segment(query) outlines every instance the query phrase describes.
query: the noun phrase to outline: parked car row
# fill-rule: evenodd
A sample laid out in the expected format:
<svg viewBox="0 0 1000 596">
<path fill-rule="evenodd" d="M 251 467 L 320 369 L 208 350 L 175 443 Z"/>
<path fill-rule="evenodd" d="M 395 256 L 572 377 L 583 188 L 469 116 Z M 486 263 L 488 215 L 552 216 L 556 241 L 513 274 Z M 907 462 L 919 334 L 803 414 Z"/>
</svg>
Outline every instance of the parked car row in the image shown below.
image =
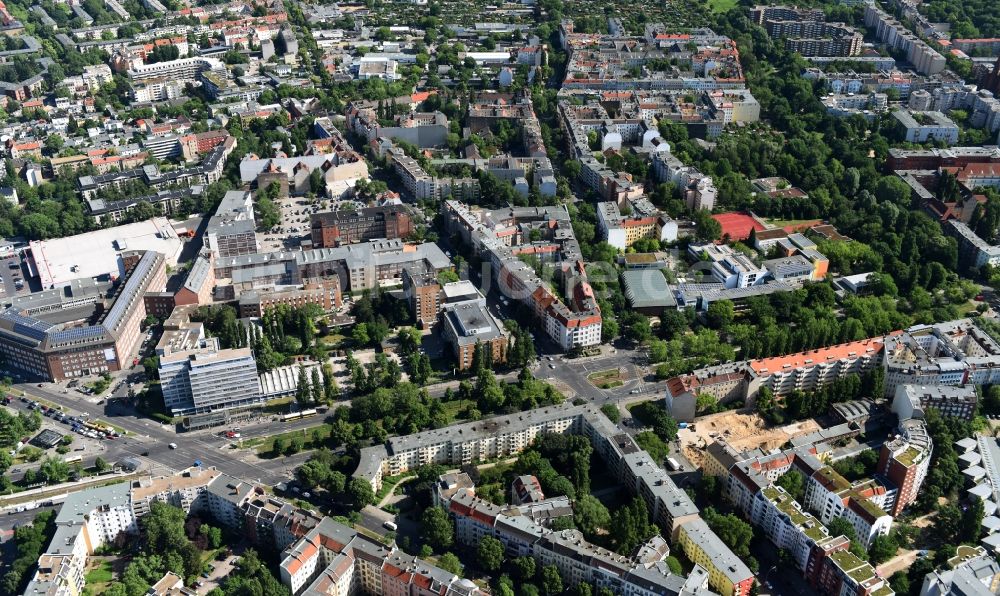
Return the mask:
<svg viewBox="0 0 1000 596">
<path fill-rule="evenodd" d="M 21 401 L 27 403 L 28 410 L 37 410 L 43 415 L 56 421 L 69 425 L 72 431 L 89 438 L 104 440 L 113 440 L 119 438 L 121 435 L 113 430 L 103 431 L 90 427 L 86 425 L 88 415 L 84 413 L 79 416 L 71 416 L 54 408 L 47 407 L 39 402 L 30 400 L 26 397 L 21 397 Z"/>
</svg>

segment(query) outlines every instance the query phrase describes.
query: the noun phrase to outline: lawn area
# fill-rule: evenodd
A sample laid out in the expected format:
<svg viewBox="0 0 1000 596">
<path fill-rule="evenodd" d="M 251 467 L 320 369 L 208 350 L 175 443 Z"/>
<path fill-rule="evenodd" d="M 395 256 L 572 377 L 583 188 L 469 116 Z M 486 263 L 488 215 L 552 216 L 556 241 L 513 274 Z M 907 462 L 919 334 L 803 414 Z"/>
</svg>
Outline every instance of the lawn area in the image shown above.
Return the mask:
<svg viewBox="0 0 1000 596">
<path fill-rule="evenodd" d="M 726 12 L 738 6 L 738 0 L 709 0 L 709 6 L 713 13 L 721 13 Z"/>
<path fill-rule="evenodd" d="M 589 381 L 596 386 L 602 389 L 608 389 L 623 385 L 623 381 L 619 370 L 617 368 L 593 373 L 587 376 Z"/>
<path fill-rule="evenodd" d="M 277 434 L 264 438 L 257 446 L 257 455 L 268 456 L 272 455 L 274 440 L 281 438 L 287 445 L 294 437 L 301 437 L 304 441 L 303 450 L 317 448 L 321 445 L 313 445 L 312 441 L 318 430 L 321 441 L 326 439 L 331 435 L 332 425 L 323 423 L 316 426 Z"/>
<path fill-rule="evenodd" d="M 971 313 L 976 311 L 981 302 L 971 301 L 967 301 L 965 304 L 958 305 L 958 309 L 960 317 L 967 317 Z"/>
<path fill-rule="evenodd" d="M 474 407 L 476 402 L 472 400 L 455 400 L 451 401 L 441 401 L 442 405 L 449 421 L 455 421 L 460 413 L 471 406 Z"/>
<path fill-rule="evenodd" d="M 382 483 L 381 489 L 376 493 L 375 502 L 377 503 L 387 495 L 394 491 L 397 486 L 405 480 L 417 477 L 413 474 L 404 474 L 404 475 L 384 477 Z"/>
<path fill-rule="evenodd" d="M 788 220 L 766 220 L 767 223 L 775 227 L 782 228 L 792 226 L 799 226 L 807 224 L 813 224 L 818 221 L 815 219 L 790 219 Z"/>
<path fill-rule="evenodd" d="M 103 593 L 108 584 L 113 580 L 112 564 L 108 561 L 100 561 L 97 565 L 88 571 L 85 576 L 85 585 L 93 593 L 98 594 Z"/>
<path fill-rule="evenodd" d="M 281 398 L 268 401 L 264 406 L 264 410 L 267 412 L 277 414 L 284 414 L 288 412 L 288 406 L 295 401 L 293 397 L 288 397 L 284 398 Z"/>
<path fill-rule="evenodd" d="M 328 335 L 317 338 L 319 342 L 328 348 L 338 348 L 347 337 L 343 335 L 335 332 L 333 332 Z"/>
</svg>

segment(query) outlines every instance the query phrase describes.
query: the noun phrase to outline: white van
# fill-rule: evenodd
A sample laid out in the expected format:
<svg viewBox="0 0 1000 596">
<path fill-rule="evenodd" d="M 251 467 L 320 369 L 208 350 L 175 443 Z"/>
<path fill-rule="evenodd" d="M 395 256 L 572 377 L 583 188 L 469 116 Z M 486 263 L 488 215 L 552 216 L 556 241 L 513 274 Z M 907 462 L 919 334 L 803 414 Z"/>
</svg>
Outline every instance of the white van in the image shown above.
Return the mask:
<svg viewBox="0 0 1000 596">
<path fill-rule="evenodd" d="M 396 531 L 398 527 L 397 524 L 391 521 L 384 521 L 383 526 L 387 529 L 391 531 Z"/>
<path fill-rule="evenodd" d="M 171 449 L 177 449 L 177 444 L 175 443 L 169 443 L 168 447 Z"/>
</svg>

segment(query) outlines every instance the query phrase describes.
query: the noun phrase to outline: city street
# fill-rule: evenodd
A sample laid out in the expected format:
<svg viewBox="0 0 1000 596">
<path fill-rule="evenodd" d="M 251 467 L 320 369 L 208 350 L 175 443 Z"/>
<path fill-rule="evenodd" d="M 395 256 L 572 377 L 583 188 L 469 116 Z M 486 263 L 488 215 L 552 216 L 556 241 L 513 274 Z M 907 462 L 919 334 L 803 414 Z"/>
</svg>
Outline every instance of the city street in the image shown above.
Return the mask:
<svg viewBox="0 0 1000 596">
<path fill-rule="evenodd" d="M 273 485 L 287 478 L 290 465 L 286 458 L 273 461 L 255 461 L 255 456 L 230 450 L 227 443 L 221 446 L 218 441 L 207 441 L 205 436 L 191 435 L 178 435 L 173 428 L 147 419 L 139 419 L 127 412 L 123 406 L 112 404 L 93 404 L 71 393 L 65 395 L 45 387 L 40 388 L 29 384 L 15 386 L 28 394 L 62 406 L 67 413 L 77 415 L 85 412 L 92 419 L 101 418 L 129 432 L 129 437 L 108 443 L 108 449 L 103 457 L 111 463 L 127 455 L 145 458 L 154 473 L 165 473 L 190 467 L 197 461 L 237 477 Z M 172 449 L 168 446 L 174 442 L 178 448 Z"/>
<path fill-rule="evenodd" d="M 138 417 L 133 409 L 116 399 L 94 403 L 93 399 L 75 392 L 63 393 L 59 385 L 43 385 L 22 384 L 15 387 L 27 394 L 62 406 L 68 415 L 86 414 L 91 420 L 100 418 L 128 431 L 130 436 L 113 441 L 104 441 L 100 453 L 89 451 L 83 455 L 83 465 L 90 466 L 99 455 L 111 465 L 128 456 L 139 457 L 150 474 L 166 474 L 192 466 L 197 461 L 237 477 L 272 485 L 290 479 L 296 467 L 309 458 L 308 452 L 271 460 L 258 458 L 252 450 L 233 449 L 243 441 L 291 431 L 308 431 L 324 422 L 321 416 L 286 422 L 276 422 L 273 416 L 263 416 L 257 421 L 240 425 L 240 439 L 229 439 L 222 435 L 224 428 L 178 433 L 173 427 Z M 570 390 L 572 398 L 584 398 L 597 405 L 616 403 L 627 421 L 627 403 L 657 398 L 656 384 L 645 381 L 643 369 L 645 355 L 633 349 L 606 347 L 602 355 L 570 359 L 558 354 L 543 354 L 533 370 L 536 377 L 554 382 Z M 606 390 L 595 387 L 586 377 L 594 372 L 622 368 L 629 379 L 621 386 Z M 448 388 L 457 389 L 459 380 L 428 386 L 431 396 L 440 397 Z M 113 398 L 125 397 L 128 392 L 127 384 L 123 383 L 112 392 Z M 620 428 L 632 435 L 638 430 L 627 423 Z M 514 380 L 517 372 L 500 376 L 500 380 Z M 13 407 L 24 407 L 16 399 Z M 177 445 L 176 449 L 170 449 L 171 442 Z"/>
</svg>

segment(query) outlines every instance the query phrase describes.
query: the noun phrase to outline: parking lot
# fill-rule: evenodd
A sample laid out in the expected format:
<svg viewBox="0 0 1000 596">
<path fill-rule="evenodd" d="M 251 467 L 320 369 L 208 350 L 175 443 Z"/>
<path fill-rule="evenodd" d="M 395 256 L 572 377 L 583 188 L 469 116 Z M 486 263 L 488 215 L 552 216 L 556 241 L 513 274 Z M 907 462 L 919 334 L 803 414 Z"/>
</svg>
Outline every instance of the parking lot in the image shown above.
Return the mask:
<svg viewBox="0 0 1000 596">
<path fill-rule="evenodd" d="M 15 256 L 4 260 L 0 266 L 0 299 L 8 299 L 13 297 L 20 293 L 26 293 L 30 292 L 27 282 L 25 281 L 23 268 L 19 257 Z"/>
<path fill-rule="evenodd" d="M 262 251 L 287 250 L 297 248 L 302 240 L 310 238 L 310 217 L 312 213 L 316 213 L 323 209 L 325 201 L 317 201 L 313 203 L 303 198 L 290 197 L 276 200 L 281 213 L 281 221 L 276 228 L 265 233 L 259 234 L 259 241 L 262 246 Z"/>
<path fill-rule="evenodd" d="M 114 440 L 122 437 L 119 433 L 109 427 L 99 428 L 100 425 L 88 421 L 86 413 L 75 416 L 69 415 L 57 409 L 48 407 L 37 401 L 33 401 L 26 397 L 12 398 L 8 396 L 5 400 L 5 404 L 17 409 L 22 409 L 30 411 L 37 411 L 52 422 L 52 429 L 62 433 L 72 432 L 84 437 L 96 440 Z"/>
<path fill-rule="evenodd" d="M 73 418 L 60 414 L 53 410 L 45 410 L 41 428 L 22 439 L 30 439 L 25 443 L 43 450 L 44 456 L 33 462 L 15 460 L 15 464 L 7 471 L 12 481 L 19 481 L 28 469 L 37 469 L 44 457 L 55 457 L 71 463 L 77 462 L 87 465 L 97 456 L 101 455 L 106 451 L 105 438 L 84 426 L 85 418 Z M 71 436 L 72 440 L 68 446 L 69 451 L 61 454 L 58 451 L 58 444 L 46 447 L 33 443 L 34 439 L 46 430 L 65 436 Z M 7 405 L 13 410 L 27 411 L 34 410 L 42 411 L 40 405 L 35 407 L 32 401 L 21 401 L 14 399 Z"/>
<path fill-rule="evenodd" d="M 281 212 L 281 222 L 275 229 L 265 232 L 258 233 L 258 242 L 261 246 L 262 252 L 282 250 L 291 250 L 299 247 L 302 240 L 309 240 L 311 232 L 310 223 L 312 214 L 341 209 L 360 209 L 366 206 L 363 202 L 351 200 L 333 200 L 325 199 L 313 201 L 300 197 L 288 197 L 275 201 Z"/>
</svg>

